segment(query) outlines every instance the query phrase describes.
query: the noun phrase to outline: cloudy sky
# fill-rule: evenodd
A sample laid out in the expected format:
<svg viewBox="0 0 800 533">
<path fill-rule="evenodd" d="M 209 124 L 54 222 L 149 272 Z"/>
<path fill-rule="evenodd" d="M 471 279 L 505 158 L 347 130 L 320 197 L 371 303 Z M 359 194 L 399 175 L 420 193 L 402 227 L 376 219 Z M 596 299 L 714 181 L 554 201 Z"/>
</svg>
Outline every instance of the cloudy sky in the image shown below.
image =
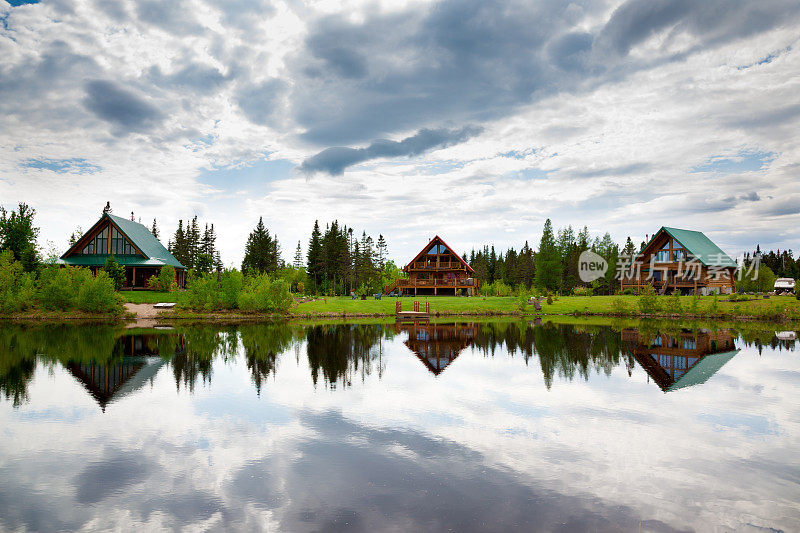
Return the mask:
<svg viewBox="0 0 800 533">
<path fill-rule="evenodd" d="M 797 1 L 660 0 L 536 2 L 377 0 L 314 1 L 276 0 L 44 0 L 39 3 L 0 0 L 0 204 L 8 208 L 23 200 L 36 208 L 43 238 L 63 248 L 74 227 L 91 225 L 109 199 L 117 215 L 133 213 L 149 225 L 155 216 L 164 233 L 173 233 L 179 219 L 194 216 L 216 224 L 224 263 L 238 263 L 247 233 L 261 216 L 280 239 L 287 260 L 300 239 L 305 245 L 314 221 L 339 220 L 358 231 L 387 237 L 391 256 L 403 264 L 435 233 L 461 251 L 490 242 L 500 248 L 538 242 L 546 217 L 557 227 L 587 225 L 594 235 L 608 231 L 620 242 L 630 235 L 638 242 L 664 224 L 705 231 L 732 256 L 755 246 L 797 249 L 800 231 L 800 150 L 796 136 L 800 122 L 800 61 L 798 57 L 800 5 Z"/>
</svg>

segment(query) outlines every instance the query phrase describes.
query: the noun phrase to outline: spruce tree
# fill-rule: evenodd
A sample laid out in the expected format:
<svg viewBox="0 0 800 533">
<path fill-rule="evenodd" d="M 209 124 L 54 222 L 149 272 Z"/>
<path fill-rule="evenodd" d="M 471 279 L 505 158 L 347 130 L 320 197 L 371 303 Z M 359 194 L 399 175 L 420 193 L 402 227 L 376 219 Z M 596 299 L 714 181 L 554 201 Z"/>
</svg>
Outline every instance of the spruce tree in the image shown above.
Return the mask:
<svg viewBox="0 0 800 533">
<path fill-rule="evenodd" d="M 549 218 L 545 222 L 538 252 L 536 256 L 536 267 L 535 282 L 538 288 L 554 291 L 557 290 L 559 284 L 560 264 L 558 251 L 555 240 L 552 227 L 552 223 Z"/>
<path fill-rule="evenodd" d="M 307 272 L 314 284 L 318 287 L 322 281 L 322 242 L 321 233 L 318 221 L 315 221 L 308 247 L 307 260 Z"/>
<path fill-rule="evenodd" d="M 151 228 L 151 232 L 153 236 L 157 239 L 159 239 L 159 231 L 157 225 L 156 219 L 154 217 L 153 222 Z"/>
<path fill-rule="evenodd" d="M 294 268 L 298 269 L 302 267 L 302 253 L 301 244 L 299 240 L 298 241 L 294 257 L 294 261 L 293 264 Z"/>
</svg>

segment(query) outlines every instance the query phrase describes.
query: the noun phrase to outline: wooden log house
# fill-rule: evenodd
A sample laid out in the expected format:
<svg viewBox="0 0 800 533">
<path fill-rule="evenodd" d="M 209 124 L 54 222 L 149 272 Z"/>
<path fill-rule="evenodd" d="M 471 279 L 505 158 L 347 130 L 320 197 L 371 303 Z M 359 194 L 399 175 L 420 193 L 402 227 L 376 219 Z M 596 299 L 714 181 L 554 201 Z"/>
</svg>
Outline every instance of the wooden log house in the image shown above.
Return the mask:
<svg viewBox="0 0 800 533">
<path fill-rule="evenodd" d="M 647 285 L 652 285 L 658 294 L 667 294 L 676 291 L 686 294 L 731 293 L 735 292 L 735 273 L 738 265 L 702 232 L 666 227 L 662 227 L 650 240 L 636 257 L 634 263 L 622 269 L 620 280 L 621 290 L 632 289 L 639 292 Z"/>
<path fill-rule="evenodd" d="M 389 293 L 396 291 L 400 294 L 409 295 L 476 295 L 479 284 L 478 280 L 472 277 L 474 270 L 448 245 L 437 235 L 402 269 L 409 276 L 398 280 L 385 291 Z"/>
<path fill-rule="evenodd" d="M 715 332 L 702 328 L 696 332 L 686 330 L 670 333 L 658 333 L 651 340 L 647 340 L 635 329 L 623 329 L 622 340 L 636 360 L 662 390 L 668 392 L 704 383 L 726 363 L 738 353 L 731 333 L 723 329 Z"/>
<path fill-rule="evenodd" d="M 95 275 L 97 270 L 103 267 L 109 256 L 113 254 L 118 263 L 125 268 L 126 277 L 123 287 L 128 288 L 145 288 L 148 279 L 154 275 L 158 276 L 162 268 L 167 265 L 174 266 L 176 273 L 176 281 L 179 287 L 184 287 L 187 270 L 161 243 L 150 231 L 147 227 L 134 221 L 104 212 L 101 218 L 57 261 L 62 265 L 89 267 Z"/>
</svg>

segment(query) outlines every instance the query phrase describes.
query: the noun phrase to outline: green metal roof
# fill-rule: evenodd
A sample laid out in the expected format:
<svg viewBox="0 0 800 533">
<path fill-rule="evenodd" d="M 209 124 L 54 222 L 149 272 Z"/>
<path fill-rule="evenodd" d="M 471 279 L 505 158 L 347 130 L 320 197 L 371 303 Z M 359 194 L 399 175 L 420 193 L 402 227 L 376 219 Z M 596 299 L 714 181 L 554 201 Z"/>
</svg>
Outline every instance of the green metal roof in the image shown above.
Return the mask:
<svg viewBox="0 0 800 533">
<path fill-rule="evenodd" d="M 111 254 L 94 254 L 90 255 L 74 255 L 60 259 L 60 264 L 75 266 L 103 266 L 110 255 Z M 153 266 L 157 267 L 164 266 L 164 262 L 157 259 L 146 258 L 139 255 L 115 255 L 115 258 L 120 265 L 127 266 Z"/>
<path fill-rule="evenodd" d="M 161 243 L 146 226 L 126 218 L 104 213 L 99 221 L 93 226 L 92 230 L 106 218 L 112 221 L 125 236 L 140 250 L 148 257 L 125 255 L 115 256 L 120 264 L 127 266 L 158 266 L 171 265 L 177 268 L 186 269 Z M 103 265 L 108 256 L 104 254 L 86 255 L 79 254 L 65 257 L 73 248 L 69 249 L 65 255 L 60 258 L 59 263 L 80 266 L 92 266 Z"/>
<path fill-rule="evenodd" d="M 663 230 L 682 245 L 687 251 L 705 266 L 714 266 L 738 268 L 736 262 L 727 255 L 702 232 L 668 227 L 662 227 L 650 240 L 645 246 L 642 251 L 650 245 Z"/>
<path fill-rule="evenodd" d="M 732 351 L 706 355 L 688 370 L 684 375 L 680 377 L 671 385 L 664 392 L 668 392 L 704 383 L 724 365 L 737 354 L 741 351 L 737 349 Z"/>
</svg>

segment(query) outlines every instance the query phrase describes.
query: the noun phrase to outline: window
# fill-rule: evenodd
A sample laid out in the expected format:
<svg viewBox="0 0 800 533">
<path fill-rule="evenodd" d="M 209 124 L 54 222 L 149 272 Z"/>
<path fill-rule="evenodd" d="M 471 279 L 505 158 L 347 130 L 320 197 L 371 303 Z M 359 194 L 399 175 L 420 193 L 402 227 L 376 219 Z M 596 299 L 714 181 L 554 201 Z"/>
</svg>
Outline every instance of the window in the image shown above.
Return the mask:
<svg viewBox="0 0 800 533">
<path fill-rule="evenodd" d="M 126 240 L 124 247 L 124 254 L 127 255 L 133 255 L 134 253 L 133 248 L 130 243 L 129 244 Z"/>
<path fill-rule="evenodd" d="M 82 251 L 82 254 L 87 254 L 85 255 L 94 254 L 94 241 L 91 241 L 90 243 L 86 245 Z"/>
<path fill-rule="evenodd" d="M 658 252 L 657 257 L 657 261 L 660 262 L 669 262 L 670 260 L 670 252 L 667 250 L 662 250 Z"/>
<path fill-rule="evenodd" d="M 684 339 L 684 349 L 688 349 L 693 350 L 697 349 L 696 345 L 696 341 L 693 339 Z"/>
<path fill-rule="evenodd" d="M 116 255 L 121 255 L 124 251 L 125 240 L 121 233 L 116 229 L 118 228 L 111 226 L 111 252 Z"/>
<path fill-rule="evenodd" d="M 662 250 L 666 250 L 670 248 L 671 239 L 667 239 L 667 240 L 663 246 L 661 248 Z"/>
<path fill-rule="evenodd" d="M 677 262 L 680 261 L 684 261 L 686 258 L 686 254 L 685 250 L 675 250 L 673 253 L 673 260 Z"/>
<path fill-rule="evenodd" d="M 674 367 L 677 369 L 685 370 L 687 366 L 687 362 L 686 357 L 681 356 L 677 356 L 675 357 L 674 358 Z"/>
<path fill-rule="evenodd" d="M 109 231 L 107 226 L 98 235 L 96 241 L 96 253 L 101 254 L 106 254 L 108 247 L 108 235 Z"/>
</svg>

